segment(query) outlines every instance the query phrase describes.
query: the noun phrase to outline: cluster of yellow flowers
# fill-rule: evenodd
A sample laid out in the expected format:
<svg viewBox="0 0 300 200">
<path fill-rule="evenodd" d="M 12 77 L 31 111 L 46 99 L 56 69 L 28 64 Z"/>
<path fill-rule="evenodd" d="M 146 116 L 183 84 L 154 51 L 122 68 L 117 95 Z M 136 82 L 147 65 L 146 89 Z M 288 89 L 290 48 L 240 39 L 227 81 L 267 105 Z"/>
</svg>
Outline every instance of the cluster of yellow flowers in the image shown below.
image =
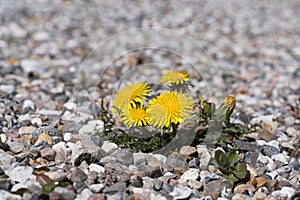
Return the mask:
<svg viewBox="0 0 300 200">
<path fill-rule="evenodd" d="M 113 113 L 121 116 L 121 121 L 129 127 L 143 126 L 150 125 L 159 128 L 168 127 L 172 124 L 177 124 L 181 123 L 186 119 L 191 117 L 195 103 L 193 99 L 185 93 L 173 90 L 162 93 L 151 99 L 150 98 L 152 90 L 150 85 L 146 83 L 135 83 L 121 89 L 117 94 L 112 103 L 113 109 Z M 170 70 L 161 77 L 161 82 L 168 85 L 183 85 L 190 80 L 189 75 L 187 72 L 175 70 Z"/>
</svg>

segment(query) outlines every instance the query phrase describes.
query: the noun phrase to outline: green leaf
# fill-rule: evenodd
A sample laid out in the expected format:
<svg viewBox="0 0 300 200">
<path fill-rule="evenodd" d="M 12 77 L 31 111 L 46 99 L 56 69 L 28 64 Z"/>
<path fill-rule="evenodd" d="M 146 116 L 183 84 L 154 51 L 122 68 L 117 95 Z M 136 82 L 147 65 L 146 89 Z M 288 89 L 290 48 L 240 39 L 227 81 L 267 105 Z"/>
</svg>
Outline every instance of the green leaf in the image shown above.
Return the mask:
<svg viewBox="0 0 300 200">
<path fill-rule="evenodd" d="M 215 158 L 217 162 L 217 164 L 222 168 L 226 168 L 227 170 L 230 166 L 230 164 L 228 158 L 225 153 L 220 150 L 217 150 L 215 153 Z"/>
<path fill-rule="evenodd" d="M 226 155 L 229 161 L 229 165 L 231 166 L 235 166 L 234 165 L 239 159 L 239 155 L 238 155 L 232 151 L 230 151 L 226 153 Z"/>
<path fill-rule="evenodd" d="M 239 163 L 236 167 L 234 171 L 233 170 L 234 175 L 240 179 L 244 179 L 247 175 L 247 168 L 246 163 Z"/>
<path fill-rule="evenodd" d="M 54 182 L 52 180 L 51 182 L 42 186 L 42 190 L 46 193 L 49 193 L 53 191 L 53 190 L 56 186 Z"/>
<path fill-rule="evenodd" d="M 239 177 L 238 179 L 234 174 L 231 174 L 227 175 L 223 175 L 226 179 L 233 180 L 231 181 L 235 182 L 239 181 Z"/>
</svg>

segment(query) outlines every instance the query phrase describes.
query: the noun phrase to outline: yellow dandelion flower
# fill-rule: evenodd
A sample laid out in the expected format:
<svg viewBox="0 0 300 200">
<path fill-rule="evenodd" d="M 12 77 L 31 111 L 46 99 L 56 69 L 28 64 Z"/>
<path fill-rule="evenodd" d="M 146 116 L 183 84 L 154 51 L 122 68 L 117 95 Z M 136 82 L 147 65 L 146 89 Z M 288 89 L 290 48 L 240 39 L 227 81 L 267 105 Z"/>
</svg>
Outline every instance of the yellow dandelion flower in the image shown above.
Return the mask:
<svg viewBox="0 0 300 200">
<path fill-rule="evenodd" d="M 226 106 L 227 108 L 228 106 L 228 110 L 233 110 L 236 104 L 236 98 L 233 96 L 226 96 L 225 100 L 224 98 L 224 103 Z"/>
<path fill-rule="evenodd" d="M 136 127 L 137 125 L 140 126 L 144 126 L 149 124 L 149 116 L 145 109 L 143 108 L 131 107 L 123 113 L 121 119 L 123 123 L 130 127 Z"/>
<path fill-rule="evenodd" d="M 187 94 L 174 91 L 171 91 L 163 93 L 155 98 L 150 102 L 149 101 L 149 106 L 147 109 L 148 114 L 149 112 L 150 122 L 151 124 L 156 127 L 161 128 L 165 127 L 169 127 L 171 123 L 172 123 L 176 124 L 181 123 L 185 120 L 183 119 L 189 118 L 191 113 L 193 113 L 193 109 L 194 103 L 193 99 L 191 97 L 187 96 Z"/>
<path fill-rule="evenodd" d="M 147 100 L 150 95 L 149 92 L 151 92 L 151 87 L 146 83 L 136 83 L 125 87 L 118 92 L 112 103 L 113 108 L 113 112 L 114 114 L 118 114 L 119 112 L 117 111 L 119 111 L 123 112 L 129 108 L 130 104 L 134 104 L 139 103 L 141 108 L 143 103 L 142 100 Z"/>
<path fill-rule="evenodd" d="M 214 114 L 216 118 L 220 118 L 220 119 L 225 121 L 228 120 L 234 109 L 236 104 L 236 98 L 233 96 L 226 96 L 223 102 L 220 106 L 216 111 Z"/>
<path fill-rule="evenodd" d="M 165 84 L 174 84 L 178 85 L 179 84 L 183 84 L 188 81 L 190 80 L 190 78 L 188 72 L 175 70 L 168 70 L 168 72 L 162 76 L 161 81 L 162 82 Z"/>
</svg>

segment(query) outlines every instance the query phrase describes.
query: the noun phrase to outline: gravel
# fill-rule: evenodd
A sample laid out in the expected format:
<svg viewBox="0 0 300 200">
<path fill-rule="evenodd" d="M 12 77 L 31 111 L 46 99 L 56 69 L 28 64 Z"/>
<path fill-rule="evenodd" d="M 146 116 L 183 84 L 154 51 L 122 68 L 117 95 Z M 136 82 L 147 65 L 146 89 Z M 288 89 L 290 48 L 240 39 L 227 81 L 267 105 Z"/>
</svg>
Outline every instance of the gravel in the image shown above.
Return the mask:
<svg viewBox="0 0 300 200">
<path fill-rule="evenodd" d="M 189 199 L 291 199 L 300 195 L 299 149 L 300 143 L 300 62 L 299 35 L 300 19 L 298 2 L 232 1 L 141 1 L 53 1 L 46 1 L 8 3 L 0 0 L 0 158 L 0 199 Z M 241 158 L 245 158 L 251 178 L 249 182 L 236 186 L 232 181 L 225 179 L 215 163 L 214 154 L 215 150 L 205 145 L 191 146 L 185 143 L 175 152 L 134 153 L 129 149 L 123 149 L 109 141 L 104 141 L 99 134 L 106 130 L 105 124 L 114 123 L 105 115 L 99 115 L 104 107 L 110 103 L 118 87 L 126 81 L 138 80 L 156 82 L 166 67 L 176 65 L 189 68 L 194 79 L 191 93 L 219 101 L 225 93 L 235 95 L 238 101 L 231 122 L 258 127 L 257 131 L 237 141 L 237 149 Z M 148 35 L 147 42 L 141 35 L 142 30 L 118 35 L 112 41 L 111 36 L 125 31 L 148 27 L 160 27 L 158 34 Z M 183 34 L 192 38 L 204 49 L 199 50 L 194 44 L 182 38 L 178 39 L 177 34 Z M 150 46 L 152 41 L 158 41 L 157 48 L 139 49 L 137 45 Z M 179 51 L 174 54 L 163 50 L 172 48 Z M 200 69 L 201 76 L 193 64 Z M 121 43 L 116 40 L 124 37 Z"/>
</svg>

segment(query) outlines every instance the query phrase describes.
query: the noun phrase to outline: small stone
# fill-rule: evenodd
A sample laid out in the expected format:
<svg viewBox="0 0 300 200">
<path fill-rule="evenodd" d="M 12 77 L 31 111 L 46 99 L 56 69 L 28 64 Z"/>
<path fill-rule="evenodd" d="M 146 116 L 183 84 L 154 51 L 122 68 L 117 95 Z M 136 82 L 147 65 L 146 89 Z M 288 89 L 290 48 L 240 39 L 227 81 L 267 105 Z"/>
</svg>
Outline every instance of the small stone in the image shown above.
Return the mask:
<svg viewBox="0 0 300 200">
<path fill-rule="evenodd" d="M 207 171 L 201 171 L 200 174 L 200 178 L 202 182 L 208 183 L 208 182 L 222 179 L 222 176 L 219 175 L 214 173 L 210 173 Z"/>
<path fill-rule="evenodd" d="M 42 174 L 38 174 L 36 177 L 36 181 L 38 182 L 43 186 L 48 184 L 52 181 L 49 177 L 44 174 L 40 173 Z"/>
<path fill-rule="evenodd" d="M 255 152 L 253 151 L 257 150 L 258 147 L 256 145 L 249 142 L 247 142 L 240 140 L 238 140 L 236 141 L 239 149 L 242 150 L 246 151 L 250 151 Z"/>
<path fill-rule="evenodd" d="M 33 126 L 23 126 L 25 127 L 21 127 L 18 131 L 19 135 L 21 136 L 27 134 L 31 134 L 37 129 Z"/>
<path fill-rule="evenodd" d="M 201 147 L 203 148 L 198 148 L 197 150 L 199 155 L 201 155 L 200 158 L 200 167 L 202 170 L 207 169 L 208 166 L 212 157 L 211 156 L 211 155 L 206 147 Z"/>
<path fill-rule="evenodd" d="M 188 164 L 182 155 L 183 154 L 170 154 L 167 159 L 165 163 L 163 164 L 163 168 L 164 172 L 171 171 L 173 171 L 180 174 L 184 172 L 188 169 Z"/>
<path fill-rule="evenodd" d="M 66 172 L 58 171 L 47 171 L 49 172 L 45 172 L 44 174 L 49 177 L 52 181 L 56 182 L 63 181 L 66 177 Z"/>
<path fill-rule="evenodd" d="M 161 161 L 160 161 L 155 157 L 151 154 L 147 154 L 145 155 L 146 161 L 148 166 L 153 168 L 160 167 L 161 167 L 162 164 Z"/>
<path fill-rule="evenodd" d="M 22 109 L 26 111 L 30 110 L 34 111 L 35 109 L 35 104 L 30 100 L 25 100 L 23 103 Z"/>
<path fill-rule="evenodd" d="M 267 196 L 265 193 L 261 192 L 256 192 L 254 196 L 257 200 L 264 200 L 268 197 Z"/>
<path fill-rule="evenodd" d="M 194 147 L 190 146 L 183 146 L 180 150 L 180 152 L 181 154 L 189 156 L 196 153 L 197 151 L 198 150 Z"/>
<path fill-rule="evenodd" d="M 55 191 L 52 191 L 49 195 L 49 200 L 68 200 L 62 195 L 64 194 L 61 194 Z"/>
<path fill-rule="evenodd" d="M 41 126 L 42 124 L 42 119 L 40 118 L 34 118 L 31 120 L 31 124 L 34 125 Z"/>
<path fill-rule="evenodd" d="M 80 194 L 77 194 L 76 199 L 80 200 L 83 199 L 81 200 L 86 200 L 92 195 L 94 194 L 87 188 L 85 188 L 85 190 L 84 188 Z"/>
<path fill-rule="evenodd" d="M 126 166 L 132 165 L 133 163 L 133 153 L 128 149 L 118 149 L 118 150 L 114 152 L 114 153 L 110 155 L 114 157 L 118 160 L 116 161 Z"/>
<path fill-rule="evenodd" d="M 56 186 L 58 187 L 55 187 L 54 191 L 60 194 L 66 199 L 75 199 L 76 195 L 75 192 L 64 187 Z"/>
<path fill-rule="evenodd" d="M 1 83 L 0 87 L 0 91 L 10 94 L 11 93 L 15 90 L 15 86 L 13 85 L 3 85 L 5 84 L 2 85 Z"/>
<path fill-rule="evenodd" d="M 69 161 L 70 159 L 68 158 L 68 154 L 66 144 L 64 142 L 60 142 L 58 143 L 53 145 L 52 148 L 56 152 L 55 161 L 56 164 L 65 163 Z"/>
<path fill-rule="evenodd" d="M 295 127 L 288 127 L 286 130 L 287 135 L 291 137 L 298 136 L 299 136 L 299 130 L 296 130 Z"/>
<path fill-rule="evenodd" d="M 44 109 L 40 109 L 42 110 L 37 110 L 36 113 L 40 115 L 51 116 L 61 116 L 63 113 L 64 112 L 60 110 Z"/>
<path fill-rule="evenodd" d="M 89 188 L 88 187 L 85 182 L 73 182 L 73 188 L 76 190 L 73 190 L 77 192 L 75 193 L 80 193 L 84 190 Z"/>
<path fill-rule="evenodd" d="M 202 188 L 203 187 L 203 183 L 199 182 L 201 181 L 192 180 L 188 180 L 188 186 L 194 189 L 197 189 L 198 190 Z"/>
<path fill-rule="evenodd" d="M 216 196 L 220 196 L 221 193 L 224 188 L 227 189 L 232 189 L 234 184 L 233 181 L 225 179 L 219 179 L 221 180 L 217 180 L 211 181 L 206 184 L 204 184 L 204 187 L 203 194 L 207 196 L 210 195 L 212 195 L 212 193 Z"/>
<path fill-rule="evenodd" d="M 89 186 L 89 188 L 92 192 L 97 193 L 99 193 L 105 186 L 105 185 L 101 183 L 99 184 L 93 184 Z"/>
<path fill-rule="evenodd" d="M 87 200 L 105 200 L 105 195 L 103 194 L 92 194 L 92 196 L 91 194 Z"/>
<path fill-rule="evenodd" d="M 106 156 L 104 157 L 99 161 L 102 163 L 116 163 L 117 161 L 118 160 L 114 157 L 110 156 Z"/>
<path fill-rule="evenodd" d="M 10 185 L 10 178 L 6 175 L 1 175 L 0 178 L 0 191 L 2 189 L 7 190 L 8 190 L 8 189 Z M 5 172 L 1 173 L 2 174 Z"/>
<path fill-rule="evenodd" d="M 34 144 L 37 145 L 42 142 L 46 142 L 47 144 L 51 144 L 53 143 L 52 139 L 50 135 L 46 133 L 43 133 L 38 136 L 36 141 L 34 141 Z"/>
<path fill-rule="evenodd" d="M 256 178 L 254 178 L 250 179 L 247 183 L 248 184 L 252 184 L 250 185 L 256 186 L 257 185 L 257 181 Z"/>
<path fill-rule="evenodd" d="M 188 166 L 189 164 L 189 168 L 197 168 L 198 170 L 200 163 L 200 162 L 199 158 L 193 158 L 193 159 L 189 161 Z"/>
<path fill-rule="evenodd" d="M 166 172 L 163 176 L 159 177 L 159 180 L 163 181 L 163 183 L 165 183 L 169 182 L 170 179 L 175 179 L 179 176 L 170 172 Z"/>
<path fill-rule="evenodd" d="M 92 134 L 96 131 L 98 132 L 102 132 L 104 128 L 104 122 L 100 120 L 91 120 L 93 121 L 89 121 L 88 124 L 87 124 L 80 128 L 78 133 L 81 134 Z"/>
<path fill-rule="evenodd" d="M 47 159 L 47 160 L 51 161 L 55 160 L 56 152 L 55 150 L 49 147 L 47 147 L 43 149 L 40 151 L 40 153 L 42 157 Z"/>
<path fill-rule="evenodd" d="M 42 189 L 42 188 L 39 182 L 33 181 L 28 181 L 24 182 L 18 183 L 12 186 L 14 187 L 11 188 L 11 192 L 16 193 L 18 193 L 20 191 L 27 190 L 31 192 L 37 191 Z"/>
<path fill-rule="evenodd" d="M 5 143 L 7 139 L 7 136 L 4 134 L 0 134 L 0 141 L 1 143 Z"/>
<path fill-rule="evenodd" d="M 11 151 L 17 154 L 18 153 L 22 152 L 25 147 L 24 143 L 18 142 L 12 142 L 8 143 L 9 146 Z"/>
<path fill-rule="evenodd" d="M 104 141 L 102 147 L 101 148 L 107 153 L 115 151 L 118 147 L 116 144 L 109 141 Z"/>
<path fill-rule="evenodd" d="M 263 148 L 262 153 L 266 155 L 267 156 L 271 157 L 272 156 L 280 153 L 280 151 L 276 148 L 272 146 L 266 145 L 264 145 Z"/>
<path fill-rule="evenodd" d="M 285 156 L 284 155 L 280 153 L 281 154 L 272 155 L 271 158 L 275 161 L 279 161 L 284 164 L 288 164 L 288 163 Z"/>
<path fill-rule="evenodd" d="M 153 189 L 157 191 L 159 191 L 162 187 L 163 182 L 157 178 L 154 178 L 153 181 Z"/>
<path fill-rule="evenodd" d="M 162 188 L 162 189 L 168 193 L 172 192 L 174 190 L 174 186 L 170 185 L 172 184 L 167 183 L 163 183 Z"/>
<path fill-rule="evenodd" d="M 70 179 L 74 182 L 82 182 L 86 180 L 88 176 L 80 169 L 81 168 L 76 167 L 72 170 L 71 178 Z"/>
<path fill-rule="evenodd" d="M 256 190 L 254 186 L 249 184 L 241 184 L 237 186 L 234 188 L 234 193 L 238 193 L 241 194 L 248 190 L 248 191 L 255 192 L 255 190 Z"/>
<path fill-rule="evenodd" d="M 32 132 L 32 138 L 33 136 L 32 140 L 36 140 L 40 134 L 45 133 L 52 137 L 59 136 L 57 137 L 62 137 L 62 136 L 61 132 L 57 129 L 51 126 L 43 126 L 37 129 Z"/>
<path fill-rule="evenodd" d="M 7 200 L 21 200 L 22 198 L 21 196 L 14 194 L 13 194 L 9 192 L 4 190 L 0 190 L 0 199 Z"/>
<path fill-rule="evenodd" d="M 68 142 L 69 141 L 72 139 L 73 134 L 69 132 L 65 132 L 67 133 L 64 133 L 64 138 L 63 136 L 64 141 Z"/>
<path fill-rule="evenodd" d="M 93 159 L 100 160 L 103 156 L 106 153 L 99 147 L 102 145 L 102 141 L 100 137 L 95 135 L 91 136 L 92 135 L 83 134 L 85 135 L 79 135 L 80 141 L 82 145 L 83 146 L 79 148 L 83 148 L 79 151 L 87 152 L 91 154 L 92 158 Z M 77 145 L 77 142 L 76 143 Z"/>
<path fill-rule="evenodd" d="M 25 182 L 29 180 L 33 172 L 33 168 L 28 166 L 18 166 L 13 169 L 12 170 L 10 173 L 10 178 L 12 181 L 21 182 L 19 183 Z"/>
<path fill-rule="evenodd" d="M 272 192 L 271 196 L 275 197 L 277 199 L 291 199 L 292 196 L 298 192 L 294 189 L 290 187 L 284 187 L 280 190 L 279 190 Z"/>
<path fill-rule="evenodd" d="M 15 157 L 8 154 L 1 149 L 0 150 L 0 167 L 1 167 L 3 171 L 10 170 L 11 170 L 11 168 L 12 164 L 16 161 Z"/>
<path fill-rule="evenodd" d="M 69 110 L 74 110 L 76 108 L 76 104 L 74 102 L 70 101 L 68 103 L 67 101 L 64 105 L 65 108 Z"/>
<path fill-rule="evenodd" d="M 98 174 L 101 173 L 105 173 L 105 168 L 97 164 L 93 163 L 92 162 L 89 166 L 89 170 L 90 172 L 94 171 L 98 173 Z"/>
<path fill-rule="evenodd" d="M 290 161 L 289 165 L 292 170 L 299 170 L 300 168 L 300 164 L 298 160 L 295 160 L 291 162 Z"/>
<path fill-rule="evenodd" d="M 287 180 L 280 180 L 278 183 L 277 187 L 278 189 L 282 189 L 284 187 L 291 187 L 291 183 Z"/>
<path fill-rule="evenodd" d="M 191 196 L 192 190 L 190 188 L 186 187 L 178 188 L 180 187 L 175 187 L 173 191 L 169 194 L 174 197 L 172 198 L 175 199 L 187 199 Z"/>
<path fill-rule="evenodd" d="M 151 199 L 152 200 L 167 200 L 167 198 L 161 195 L 161 194 L 150 189 L 142 188 L 132 188 L 132 192 L 134 193 L 134 199 L 137 200 Z"/>
<path fill-rule="evenodd" d="M 232 200 L 256 200 L 256 198 L 255 197 L 251 197 L 247 195 L 241 194 L 235 194 L 232 198 Z"/>
<path fill-rule="evenodd" d="M 179 180 L 179 183 L 184 183 L 188 181 L 189 180 L 194 180 L 198 179 L 199 175 L 199 170 L 197 169 L 189 169 L 188 171 L 184 172 L 184 175 L 183 173 Z"/>
<path fill-rule="evenodd" d="M 256 187 L 257 185 L 257 188 L 265 186 L 267 184 L 267 180 L 263 177 L 257 177 L 259 178 L 255 178 L 256 182 L 257 182 Z"/>
<path fill-rule="evenodd" d="M 49 34 L 47 32 L 43 31 L 39 31 L 35 33 L 34 33 L 32 37 L 35 41 L 40 42 L 45 41 L 49 39 Z"/>
<path fill-rule="evenodd" d="M 118 182 L 120 183 L 115 183 L 114 185 L 107 187 L 104 188 L 103 193 L 107 193 L 109 194 L 113 193 L 120 192 L 124 191 L 126 188 L 126 183 L 122 182 Z"/>
</svg>

